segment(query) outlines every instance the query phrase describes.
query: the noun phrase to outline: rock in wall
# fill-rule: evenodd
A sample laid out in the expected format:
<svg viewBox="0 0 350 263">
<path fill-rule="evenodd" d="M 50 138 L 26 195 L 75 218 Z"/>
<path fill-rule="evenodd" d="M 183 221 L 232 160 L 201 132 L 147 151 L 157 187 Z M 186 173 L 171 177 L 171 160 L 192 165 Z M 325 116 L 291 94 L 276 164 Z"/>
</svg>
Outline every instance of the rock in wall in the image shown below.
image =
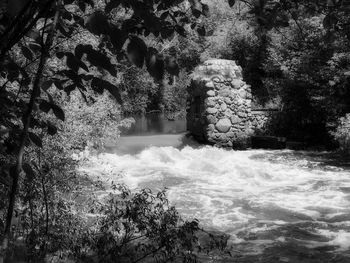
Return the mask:
<svg viewBox="0 0 350 263">
<path fill-rule="evenodd" d="M 252 133 L 251 124 L 251 91 L 250 86 L 243 81 L 242 72 L 242 68 L 233 61 L 217 59 L 213 59 L 205 62 L 194 70 L 192 83 L 188 90 L 189 96 L 189 102 L 187 114 L 187 128 L 197 140 L 213 144 L 224 147 L 235 147 L 245 143 Z"/>
</svg>

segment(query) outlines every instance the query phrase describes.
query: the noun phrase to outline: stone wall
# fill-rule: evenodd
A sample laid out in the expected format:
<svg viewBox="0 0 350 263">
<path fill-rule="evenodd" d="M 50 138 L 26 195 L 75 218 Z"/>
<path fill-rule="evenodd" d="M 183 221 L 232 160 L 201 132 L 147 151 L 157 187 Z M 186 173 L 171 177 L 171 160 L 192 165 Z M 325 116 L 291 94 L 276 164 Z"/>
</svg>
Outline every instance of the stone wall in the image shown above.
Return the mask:
<svg viewBox="0 0 350 263">
<path fill-rule="evenodd" d="M 248 144 L 252 135 L 274 135 L 271 128 L 271 122 L 277 112 L 276 110 L 256 109 L 251 109 L 251 104 L 252 96 L 250 86 L 243 81 L 242 72 L 242 68 L 233 61 L 227 60 L 213 59 L 205 62 L 196 68 L 192 77 L 192 82 L 188 90 L 189 96 L 187 114 L 187 128 L 195 138 L 199 141 L 212 144 L 223 147 L 230 147 L 239 148 Z"/>
<path fill-rule="evenodd" d="M 189 94 L 189 105 L 187 115 L 187 128 L 197 140 L 207 142 L 224 147 L 232 147 L 236 145 L 245 144 L 248 138 L 253 132 L 251 128 L 251 91 L 250 86 L 243 81 L 242 72 L 242 68 L 233 61 L 227 60 L 213 59 L 205 62 L 196 68 L 193 74 L 193 80 L 191 85 L 188 90 Z"/>
</svg>

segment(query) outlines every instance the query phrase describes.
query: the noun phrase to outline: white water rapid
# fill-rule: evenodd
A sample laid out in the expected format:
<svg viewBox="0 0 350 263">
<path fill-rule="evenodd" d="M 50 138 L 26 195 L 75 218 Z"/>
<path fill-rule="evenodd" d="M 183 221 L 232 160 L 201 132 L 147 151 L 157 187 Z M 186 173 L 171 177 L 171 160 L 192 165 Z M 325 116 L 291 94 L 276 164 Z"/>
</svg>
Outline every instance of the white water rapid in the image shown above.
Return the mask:
<svg viewBox="0 0 350 263">
<path fill-rule="evenodd" d="M 110 181 L 123 182 L 133 189 L 146 188 L 157 190 L 168 188 L 168 197 L 186 219 L 197 218 L 205 228 L 218 230 L 231 236 L 228 242 L 236 251 L 250 255 L 264 255 L 270 259 L 262 262 L 334 262 L 350 262 L 349 254 L 350 244 L 350 169 L 325 162 L 322 153 L 296 152 L 288 150 L 276 151 L 257 150 L 239 151 L 229 151 L 208 146 L 194 147 L 186 146 L 180 149 L 171 146 L 165 147 L 147 147 L 137 154 L 105 153 L 91 158 L 88 167 L 84 168 L 88 173 Z M 277 247 L 279 252 L 285 250 L 275 261 L 270 258 L 277 253 L 270 249 Z M 316 261 L 323 252 L 327 255 L 323 261 Z M 270 254 L 266 256 L 267 249 Z"/>
</svg>

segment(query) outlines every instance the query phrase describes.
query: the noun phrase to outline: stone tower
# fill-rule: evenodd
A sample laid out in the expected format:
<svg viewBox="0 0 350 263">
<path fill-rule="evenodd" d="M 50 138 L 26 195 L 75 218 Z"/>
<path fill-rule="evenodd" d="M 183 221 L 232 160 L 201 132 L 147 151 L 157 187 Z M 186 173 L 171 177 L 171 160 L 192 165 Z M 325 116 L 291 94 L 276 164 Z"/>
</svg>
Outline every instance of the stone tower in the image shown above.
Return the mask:
<svg viewBox="0 0 350 263">
<path fill-rule="evenodd" d="M 192 82 L 188 89 L 189 97 L 187 113 L 187 128 L 197 140 L 223 147 L 241 147 L 246 144 L 252 132 L 250 127 L 251 109 L 251 98 L 252 98 L 250 86 L 243 81 L 242 72 L 242 68 L 235 63 L 235 61 L 217 59 L 213 59 L 205 62 L 194 70 Z"/>
</svg>

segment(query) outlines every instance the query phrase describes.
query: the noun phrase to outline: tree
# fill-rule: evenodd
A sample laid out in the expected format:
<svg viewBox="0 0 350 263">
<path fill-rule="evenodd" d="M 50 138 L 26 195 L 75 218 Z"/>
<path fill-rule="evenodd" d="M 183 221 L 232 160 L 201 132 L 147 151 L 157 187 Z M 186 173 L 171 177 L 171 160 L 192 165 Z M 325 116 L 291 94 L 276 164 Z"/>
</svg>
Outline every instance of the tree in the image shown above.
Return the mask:
<svg viewBox="0 0 350 263">
<path fill-rule="evenodd" d="M 97 94 L 107 90 L 121 103 L 120 91 L 111 83 L 91 73 L 95 69 L 103 70 L 107 74 L 114 77 L 117 73 L 116 65 L 111 62 L 111 55 L 107 53 L 107 46 L 120 61 L 126 58 L 141 68 L 145 63 L 149 72 L 156 79 L 161 79 L 167 67 L 161 67 L 164 63 L 155 50 L 147 47 L 142 38 L 150 34 L 161 39 L 171 38 L 175 34 L 186 35 L 185 27 L 188 22 L 189 12 L 182 7 L 187 7 L 196 18 L 201 15 L 206 7 L 198 1 L 193 1 L 187 6 L 181 1 L 142 1 L 112 0 L 105 4 L 101 1 L 48 0 L 44 1 L 32 0 L 26 1 L 1 1 L 2 8 L 0 29 L 1 35 L 0 47 L 1 83 L 0 92 L 1 110 L 0 131 L 3 138 L 0 146 L 1 152 L 14 162 L 2 176 L 10 179 L 9 198 L 2 248 L 6 250 L 11 231 L 11 225 L 18 189 L 21 184 L 20 178 L 36 173 L 32 166 L 23 162 L 26 147 L 31 144 L 42 147 L 42 134 L 35 133 L 38 129 L 47 131 L 50 135 L 56 133 L 57 129 L 52 123 L 41 119 L 39 112 L 52 113 L 61 121 L 65 120 L 64 112 L 54 100 L 49 88 L 54 88 L 58 93 L 63 92 L 69 93 L 74 90 L 78 90 L 84 97 L 89 85 Z M 84 28 L 103 39 L 103 44 L 96 49 L 90 45 L 81 44 L 75 47 L 73 51 L 64 51 L 56 50 L 60 42 L 70 38 Z M 56 71 L 46 66 L 50 56 L 56 56 L 66 62 L 66 69 Z M 125 16 L 121 19 L 113 19 L 115 12 L 120 9 L 124 10 Z M 127 49 L 123 49 L 126 43 Z"/>
</svg>

